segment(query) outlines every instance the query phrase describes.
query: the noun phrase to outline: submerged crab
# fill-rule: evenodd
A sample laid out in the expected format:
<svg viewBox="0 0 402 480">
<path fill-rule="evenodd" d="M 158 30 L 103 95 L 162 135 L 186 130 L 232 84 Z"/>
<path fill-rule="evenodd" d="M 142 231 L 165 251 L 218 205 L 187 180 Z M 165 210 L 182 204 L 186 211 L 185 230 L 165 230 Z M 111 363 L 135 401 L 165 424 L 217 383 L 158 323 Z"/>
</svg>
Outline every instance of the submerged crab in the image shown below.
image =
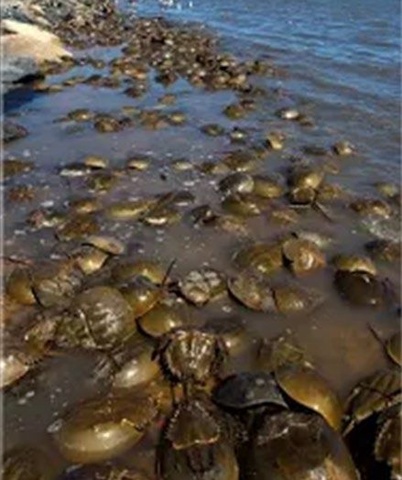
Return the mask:
<svg viewBox="0 0 402 480">
<path fill-rule="evenodd" d="M 29 480 L 33 479 L 42 480 L 49 480 L 54 479 L 56 470 L 54 460 L 42 451 L 30 446 L 19 446 L 21 447 L 16 447 L 4 453 L 2 471 L 1 470 L 3 480 Z"/>
<path fill-rule="evenodd" d="M 304 349 L 300 345 L 294 335 L 290 330 L 286 330 L 284 333 L 271 340 L 263 339 L 259 346 L 256 360 L 257 368 L 271 373 L 276 371 L 281 367 L 285 365 L 298 365 L 308 367 L 313 367 L 312 362 L 310 357 Z"/>
<path fill-rule="evenodd" d="M 354 305 L 372 307 L 377 308 L 386 306 L 392 304 L 394 295 L 392 287 L 388 281 L 379 278 L 367 272 L 357 271 L 350 272 L 338 270 L 335 274 L 335 285 L 341 296 Z"/>
<path fill-rule="evenodd" d="M 190 328 L 177 328 L 167 333 L 162 337 L 153 354 L 154 358 L 158 358 L 161 363 L 163 370 L 169 374 L 173 381 L 181 383 L 186 387 L 187 383 L 204 385 L 210 377 L 218 374 L 228 353 L 224 341 L 218 336 L 212 333 L 200 329 Z"/>
</svg>

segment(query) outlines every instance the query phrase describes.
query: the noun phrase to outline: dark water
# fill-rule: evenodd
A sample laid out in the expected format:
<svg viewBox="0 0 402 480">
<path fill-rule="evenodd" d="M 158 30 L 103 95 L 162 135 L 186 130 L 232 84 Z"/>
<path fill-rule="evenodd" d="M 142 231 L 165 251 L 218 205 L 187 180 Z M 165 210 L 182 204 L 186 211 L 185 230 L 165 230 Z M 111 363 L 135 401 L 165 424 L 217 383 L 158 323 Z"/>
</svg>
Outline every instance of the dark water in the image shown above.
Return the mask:
<svg viewBox="0 0 402 480">
<path fill-rule="evenodd" d="M 366 158 L 364 169 L 365 175 L 379 175 L 385 178 L 391 178 L 399 173 L 401 128 L 400 111 L 401 78 L 400 73 L 401 5 L 398 0 L 377 1 L 373 0 L 306 0 L 256 0 L 250 1 L 184 0 L 159 2 L 146 0 L 139 0 L 135 7 L 139 14 L 162 14 L 175 19 L 201 22 L 221 34 L 230 50 L 245 56 L 258 55 L 274 58 L 275 64 L 284 66 L 289 72 L 289 78 L 280 83 L 294 101 L 308 106 L 322 123 L 335 134 L 348 137 L 355 142 Z M 361 176 L 361 164 L 354 174 Z"/>
</svg>

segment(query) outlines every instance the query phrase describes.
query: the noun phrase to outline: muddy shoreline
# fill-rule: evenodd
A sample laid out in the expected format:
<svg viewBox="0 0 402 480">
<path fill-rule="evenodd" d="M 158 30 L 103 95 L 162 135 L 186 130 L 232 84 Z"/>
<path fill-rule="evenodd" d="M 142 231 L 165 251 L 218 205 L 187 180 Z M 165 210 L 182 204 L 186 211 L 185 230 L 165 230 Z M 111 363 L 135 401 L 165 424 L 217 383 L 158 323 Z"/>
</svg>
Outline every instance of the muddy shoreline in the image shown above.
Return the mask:
<svg viewBox="0 0 402 480">
<path fill-rule="evenodd" d="M 333 138 L 314 116 L 289 100 L 275 81 L 292 73 L 280 71 L 272 62 L 261 58 L 237 58 L 221 49 L 218 37 L 200 26 L 177 24 L 158 18 L 124 19 L 107 9 L 97 17 L 95 31 L 87 21 L 63 22 L 55 31 L 74 51 L 74 59 L 45 65 L 46 79 L 33 82 L 29 101 L 21 103 L 17 96 L 7 104 L 4 157 L 4 275 L 3 316 L 4 354 L 19 360 L 5 388 L 5 450 L 39 445 L 55 460 L 56 475 L 48 469 L 49 478 L 81 478 L 68 471 L 83 459 L 57 438 L 60 421 L 69 412 L 87 411 L 80 404 L 94 397 L 103 399 L 115 394 L 116 365 L 104 361 L 113 355 L 118 367 L 130 357 L 143 365 L 116 404 L 117 417 L 127 398 L 146 393 L 159 405 L 157 417 L 144 406 L 145 434 L 136 446 L 114 451 L 102 445 L 100 457 L 119 467 L 142 469 L 144 477 L 154 479 L 155 447 L 160 440 L 160 426 L 172 413 L 168 376 L 150 354 L 159 341 L 152 335 L 167 334 L 171 326 L 181 325 L 200 334 L 215 335 L 236 346 L 220 375 L 262 369 L 259 359 L 260 344 L 287 334 L 306 354 L 310 362 L 343 402 L 359 380 L 392 362 L 367 324 L 373 326 L 383 342 L 399 331 L 400 247 L 398 240 L 400 213 L 400 186 L 375 182 L 362 190 L 345 187 L 348 170 L 363 161 L 352 138 Z M 209 396 L 218 376 L 202 387 Z M 30 453 L 40 470 L 43 466 L 37 453 Z M 139 423 L 137 411 L 129 412 L 131 421 Z M 231 470 L 237 461 L 230 457 Z"/>
</svg>

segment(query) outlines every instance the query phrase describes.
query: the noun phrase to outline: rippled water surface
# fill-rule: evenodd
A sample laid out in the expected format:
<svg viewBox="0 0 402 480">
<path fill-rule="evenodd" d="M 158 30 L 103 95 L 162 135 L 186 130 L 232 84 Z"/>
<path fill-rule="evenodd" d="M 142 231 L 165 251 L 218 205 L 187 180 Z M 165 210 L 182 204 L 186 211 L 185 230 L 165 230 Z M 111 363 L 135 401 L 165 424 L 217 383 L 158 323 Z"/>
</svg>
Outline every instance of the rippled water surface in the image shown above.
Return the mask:
<svg viewBox="0 0 402 480">
<path fill-rule="evenodd" d="M 319 0 L 255 0 L 248 2 L 237 0 L 230 1 L 204 0 L 165 2 L 165 8 L 160 2 L 140 0 L 136 10 L 141 13 L 162 14 L 176 19 L 201 22 L 217 30 L 225 39 L 225 44 L 232 50 L 244 56 L 259 54 L 274 58 L 276 64 L 288 68 L 289 78 L 280 83 L 293 101 L 304 103 L 324 125 L 334 133 L 351 137 L 368 158 L 363 167 L 365 175 L 379 175 L 390 178 L 399 173 L 400 151 L 400 38 L 400 2 L 396 0 L 379 1 Z M 361 164 L 354 174 L 361 175 Z"/>
</svg>

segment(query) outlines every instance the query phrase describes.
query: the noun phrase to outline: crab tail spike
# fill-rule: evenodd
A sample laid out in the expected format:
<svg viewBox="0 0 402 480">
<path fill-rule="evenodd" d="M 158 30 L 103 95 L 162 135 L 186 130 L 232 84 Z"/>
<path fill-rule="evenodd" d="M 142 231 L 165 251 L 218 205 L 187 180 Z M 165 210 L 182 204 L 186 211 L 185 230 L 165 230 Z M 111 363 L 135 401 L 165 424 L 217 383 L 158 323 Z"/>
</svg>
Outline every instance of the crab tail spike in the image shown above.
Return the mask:
<svg viewBox="0 0 402 480">
<path fill-rule="evenodd" d="M 353 428 L 355 423 L 354 422 L 352 418 L 346 425 L 344 429 L 342 431 L 342 436 L 345 437 L 351 432 Z"/>
<path fill-rule="evenodd" d="M 189 386 L 187 382 L 183 382 L 182 384 L 183 392 L 183 396 L 185 401 L 188 402 L 190 397 L 189 390 Z"/>
<path fill-rule="evenodd" d="M 328 221 L 332 223 L 334 223 L 334 219 L 332 217 L 328 212 L 326 208 L 319 202 L 318 201 L 314 201 L 312 205 L 313 209 L 319 213 L 323 215 L 324 218 Z"/>
<path fill-rule="evenodd" d="M 385 348 L 384 341 L 381 337 L 378 331 L 368 322 L 367 325 L 369 329 L 378 342 Z"/>
<path fill-rule="evenodd" d="M 172 406 L 173 407 L 175 408 L 178 402 L 177 403 L 175 387 L 173 383 L 171 381 L 170 383 L 170 392 L 171 396 Z"/>
<path fill-rule="evenodd" d="M 177 262 L 177 260 L 175 257 L 170 263 L 167 269 L 161 284 L 162 289 L 165 286 L 170 274 Z"/>
<path fill-rule="evenodd" d="M 117 370 L 121 368 L 122 367 L 121 363 L 117 360 L 116 356 L 111 353 L 112 352 L 107 352 L 106 355 L 113 368 L 113 369 Z"/>
</svg>

